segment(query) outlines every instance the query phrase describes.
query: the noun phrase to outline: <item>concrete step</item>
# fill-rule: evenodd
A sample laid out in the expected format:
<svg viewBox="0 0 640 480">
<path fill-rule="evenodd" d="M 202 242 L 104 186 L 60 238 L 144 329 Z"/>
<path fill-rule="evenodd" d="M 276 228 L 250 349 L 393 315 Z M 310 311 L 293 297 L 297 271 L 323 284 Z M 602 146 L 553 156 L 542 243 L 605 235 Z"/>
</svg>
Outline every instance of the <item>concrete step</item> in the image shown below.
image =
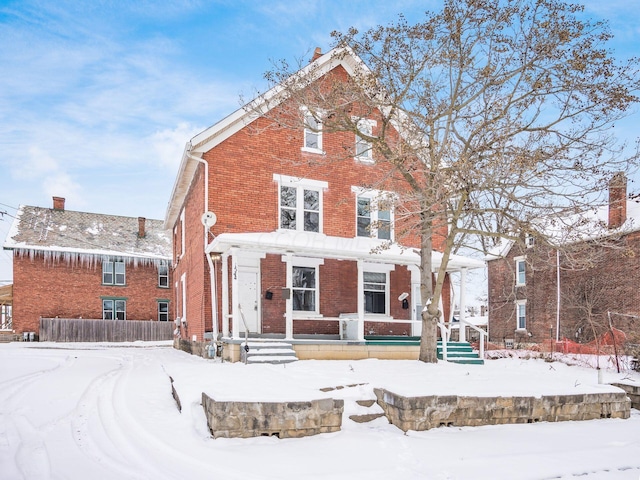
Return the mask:
<svg viewBox="0 0 640 480">
<path fill-rule="evenodd" d="M 291 343 L 280 341 L 256 339 L 252 339 L 247 342 L 248 351 L 245 350 L 245 344 L 242 344 L 243 361 L 246 356 L 246 363 L 259 364 L 277 364 L 290 363 L 298 360 Z"/>
<path fill-rule="evenodd" d="M 473 350 L 471 346 L 468 342 L 447 342 L 447 361 L 454 363 L 465 364 L 472 364 L 483 365 L 485 361 L 479 357 L 479 353 Z M 439 341 L 437 347 L 437 358 L 441 360 L 443 359 L 443 346 L 441 341 Z"/>
</svg>

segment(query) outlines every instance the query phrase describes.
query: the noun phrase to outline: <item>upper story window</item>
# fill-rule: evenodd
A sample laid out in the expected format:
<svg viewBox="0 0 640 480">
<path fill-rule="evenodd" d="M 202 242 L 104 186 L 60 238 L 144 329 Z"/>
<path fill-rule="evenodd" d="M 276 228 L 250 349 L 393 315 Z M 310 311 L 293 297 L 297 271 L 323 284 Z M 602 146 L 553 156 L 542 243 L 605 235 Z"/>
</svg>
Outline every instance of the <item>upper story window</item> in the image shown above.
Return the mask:
<svg viewBox="0 0 640 480">
<path fill-rule="evenodd" d="M 167 263 L 164 262 L 158 265 L 158 287 L 169 288 L 169 271 Z"/>
<path fill-rule="evenodd" d="M 185 231 L 185 212 L 184 208 L 181 212 L 180 217 L 180 257 L 184 256 L 185 252 L 185 236 L 186 238 Z"/>
<path fill-rule="evenodd" d="M 516 286 L 524 286 L 526 283 L 526 261 L 525 257 L 515 257 L 516 275 Z"/>
<path fill-rule="evenodd" d="M 274 174 L 274 180 L 279 183 L 279 228 L 289 230 L 322 233 L 322 191 L 328 186 L 327 182 L 296 178 L 283 175 Z"/>
<path fill-rule="evenodd" d="M 392 240 L 393 228 L 393 195 L 389 193 L 353 188 L 351 189 L 357 194 L 356 205 L 356 220 L 357 236 L 377 238 L 383 240 Z"/>
<path fill-rule="evenodd" d="M 373 162 L 372 142 L 367 137 L 372 137 L 373 128 L 376 124 L 375 120 L 365 119 L 360 119 L 357 123 L 358 132 L 362 134 L 362 136 L 357 134 L 355 140 L 355 156 L 357 160 L 368 162 Z"/>
<path fill-rule="evenodd" d="M 323 153 L 322 146 L 322 122 L 318 117 L 308 110 L 304 108 L 304 144 L 302 150 L 313 153 Z"/>
<path fill-rule="evenodd" d="M 102 264 L 102 283 L 106 285 L 125 285 L 126 278 L 125 275 L 125 265 L 124 261 L 120 260 L 105 260 Z"/>
</svg>

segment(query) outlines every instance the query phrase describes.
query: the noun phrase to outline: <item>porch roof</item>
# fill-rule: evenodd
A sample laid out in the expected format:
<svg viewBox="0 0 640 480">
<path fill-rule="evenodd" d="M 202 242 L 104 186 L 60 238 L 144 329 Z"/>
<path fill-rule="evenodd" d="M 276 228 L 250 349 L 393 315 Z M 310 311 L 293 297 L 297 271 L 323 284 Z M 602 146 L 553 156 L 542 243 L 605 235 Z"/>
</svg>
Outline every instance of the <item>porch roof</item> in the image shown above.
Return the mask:
<svg viewBox="0 0 640 480">
<path fill-rule="evenodd" d="M 420 256 L 417 249 L 403 246 L 396 243 L 389 244 L 376 239 L 364 237 L 356 237 L 350 238 L 330 236 L 317 233 L 284 230 L 283 231 L 252 233 L 226 233 L 218 235 L 206 248 L 206 252 L 228 253 L 233 248 L 257 251 L 267 253 L 290 253 L 307 256 L 348 260 L 361 260 L 369 262 L 386 263 L 402 265 L 420 265 Z M 463 268 L 473 269 L 486 267 L 484 261 L 474 259 L 457 255 L 451 255 L 448 266 L 447 271 L 458 271 Z M 432 255 L 433 269 L 439 268 L 442 260 L 442 253 L 434 251 Z"/>
</svg>

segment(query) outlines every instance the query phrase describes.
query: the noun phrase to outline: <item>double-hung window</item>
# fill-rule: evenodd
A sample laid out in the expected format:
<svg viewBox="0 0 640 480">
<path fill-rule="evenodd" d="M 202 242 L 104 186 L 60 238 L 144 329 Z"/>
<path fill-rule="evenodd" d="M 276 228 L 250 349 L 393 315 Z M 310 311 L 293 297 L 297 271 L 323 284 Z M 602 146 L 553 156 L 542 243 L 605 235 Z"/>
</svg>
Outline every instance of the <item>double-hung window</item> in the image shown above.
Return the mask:
<svg viewBox="0 0 640 480">
<path fill-rule="evenodd" d="M 168 321 L 169 319 L 169 301 L 167 300 L 158 300 L 157 304 L 158 308 L 158 321 Z"/>
<path fill-rule="evenodd" d="M 526 330 L 526 300 L 517 300 L 516 303 L 517 328 L 517 330 Z"/>
<path fill-rule="evenodd" d="M 102 302 L 103 320 L 126 320 L 126 299 L 103 299 Z"/>
<path fill-rule="evenodd" d="M 124 261 L 120 260 L 105 260 L 102 264 L 102 283 L 105 285 L 125 285 L 125 265 Z"/>
<path fill-rule="evenodd" d="M 364 237 L 370 237 L 382 240 L 393 240 L 393 195 L 389 193 L 366 190 L 358 188 L 351 188 L 356 194 L 356 224 L 357 236 Z"/>
<path fill-rule="evenodd" d="M 304 109 L 304 140 L 303 151 L 314 153 L 323 153 L 322 148 L 322 123 L 317 114 L 315 115 L 307 109 Z"/>
<path fill-rule="evenodd" d="M 293 310 L 317 313 L 317 267 L 313 267 L 293 266 L 292 279 L 292 287 Z"/>
<path fill-rule="evenodd" d="M 279 200 L 279 229 L 322 233 L 322 191 L 329 185 L 325 182 L 303 179 L 274 174 L 274 180 L 278 182 L 279 186 L 278 196 Z"/>
<path fill-rule="evenodd" d="M 169 275 L 168 264 L 165 262 L 158 264 L 158 287 L 169 288 Z"/>
<path fill-rule="evenodd" d="M 516 257 L 515 260 L 516 282 L 516 286 L 524 286 L 526 283 L 526 261 L 525 257 Z"/>
<path fill-rule="evenodd" d="M 368 162 L 373 162 L 373 155 L 371 138 L 373 134 L 373 128 L 376 124 L 375 120 L 365 119 L 361 119 L 356 122 L 357 131 L 355 139 L 355 156 L 357 160 Z"/>
<path fill-rule="evenodd" d="M 387 273 L 381 272 L 368 272 L 363 272 L 364 279 L 365 313 L 380 314 L 387 314 L 387 277 Z"/>
</svg>

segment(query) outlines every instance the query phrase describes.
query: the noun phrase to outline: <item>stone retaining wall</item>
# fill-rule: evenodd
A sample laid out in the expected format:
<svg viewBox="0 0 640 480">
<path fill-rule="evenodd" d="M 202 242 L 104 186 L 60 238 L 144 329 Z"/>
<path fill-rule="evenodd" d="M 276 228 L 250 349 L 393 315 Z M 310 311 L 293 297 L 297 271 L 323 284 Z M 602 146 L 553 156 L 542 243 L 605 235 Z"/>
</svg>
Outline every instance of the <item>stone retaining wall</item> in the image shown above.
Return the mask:
<svg viewBox="0 0 640 480">
<path fill-rule="evenodd" d="M 288 402 L 253 402 L 215 401 L 203 392 L 202 401 L 209 429 L 214 438 L 244 438 L 260 436 L 276 436 L 280 438 L 294 438 L 339 431 L 341 427 L 344 401 L 330 398 L 310 401 Z"/>
<path fill-rule="evenodd" d="M 535 397 L 485 397 L 443 396 L 405 397 L 386 390 L 375 388 L 375 392 L 378 404 L 382 407 L 389 422 L 406 432 L 410 430 L 420 431 L 442 426 L 475 426 L 520 423 L 550 422 L 576 420 L 586 420 L 604 418 L 630 418 L 630 402 L 625 392 L 592 394 L 558 395 Z"/>
<path fill-rule="evenodd" d="M 640 409 L 640 386 L 636 385 L 627 384 L 621 383 L 613 383 L 612 385 L 622 389 L 625 391 L 630 400 L 632 408 Z"/>
</svg>

